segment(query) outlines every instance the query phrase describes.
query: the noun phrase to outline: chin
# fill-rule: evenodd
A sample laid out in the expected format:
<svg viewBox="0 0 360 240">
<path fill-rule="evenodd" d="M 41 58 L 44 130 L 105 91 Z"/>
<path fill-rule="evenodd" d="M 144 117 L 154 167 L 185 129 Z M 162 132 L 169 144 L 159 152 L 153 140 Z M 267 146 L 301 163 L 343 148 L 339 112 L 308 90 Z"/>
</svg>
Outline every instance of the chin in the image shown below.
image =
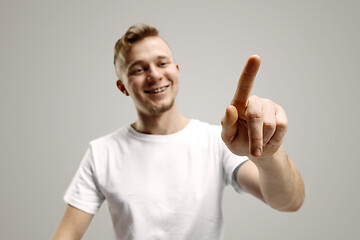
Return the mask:
<svg viewBox="0 0 360 240">
<path fill-rule="evenodd" d="M 160 106 L 155 106 L 153 105 L 148 108 L 149 111 L 151 115 L 158 115 L 164 113 L 168 111 L 172 108 L 173 108 L 175 102 L 173 99 L 170 103 Z"/>
</svg>

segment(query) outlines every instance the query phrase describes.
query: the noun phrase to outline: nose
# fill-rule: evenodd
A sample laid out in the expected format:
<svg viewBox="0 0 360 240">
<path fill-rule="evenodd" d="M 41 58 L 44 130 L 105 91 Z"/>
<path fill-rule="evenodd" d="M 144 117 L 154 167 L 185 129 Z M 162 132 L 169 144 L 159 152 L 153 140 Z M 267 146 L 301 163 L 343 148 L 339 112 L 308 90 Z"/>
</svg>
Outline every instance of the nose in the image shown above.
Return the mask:
<svg viewBox="0 0 360 240">
<path fill-rule="evenodd" d="M 162 74 L 160 70 L 156 66 L 152 65 L 149 68 L 147 76 L 147 78 L 146 78 L 148 82 L 158 81 L 162 79 Z"/>
</svg>

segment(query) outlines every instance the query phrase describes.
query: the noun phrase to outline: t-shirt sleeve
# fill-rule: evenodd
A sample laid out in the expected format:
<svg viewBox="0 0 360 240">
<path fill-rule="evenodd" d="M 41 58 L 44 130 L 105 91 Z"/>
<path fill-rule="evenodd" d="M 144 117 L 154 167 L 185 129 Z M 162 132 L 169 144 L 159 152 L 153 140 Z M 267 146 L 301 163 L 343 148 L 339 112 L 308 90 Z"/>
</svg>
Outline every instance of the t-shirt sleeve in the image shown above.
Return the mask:
<svg viewBox="0 0 360 240">
<path fill-rule="evenodd" d="M 65 194 L 64 198 L 65 202 L 77 208 L 90 214 L 94 214 L 97 212 L 105 198 L 101 192 L 97 183 L 94 168 L 94 162 L 92 150 L 90 147 L 86 152 L 78 169 L 75 176 L 72 181 Z"/>
<path fill-rule="evenodd" d="M 222 155 L 224 172 L 225 184 L 227 185 L 231 184 L 235 190 L 237 192 L 242 194 L 243 190 L 237 182 L 235 178 L 237 171 L 241 165 L 242 164 L 248 160 L 249 160 L 247 156 L 239 156 L 232 153 L 227 147 L 220 137 L 220 143 L 222 151 Z"/>
</svg>

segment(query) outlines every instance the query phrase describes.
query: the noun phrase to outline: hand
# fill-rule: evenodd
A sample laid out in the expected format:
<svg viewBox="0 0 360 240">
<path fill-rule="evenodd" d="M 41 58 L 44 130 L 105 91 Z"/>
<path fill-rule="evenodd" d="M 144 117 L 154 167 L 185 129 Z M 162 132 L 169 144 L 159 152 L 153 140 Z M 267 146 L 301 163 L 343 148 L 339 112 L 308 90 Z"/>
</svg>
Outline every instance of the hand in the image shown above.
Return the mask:
<svg viewBox="0 0 360 240">
<path fill-rule="evenodd" d="M 221 135 L 223 140 L 229 149 L 235 154 L 245 156 L 258 158 L 271 156 L 279 149 L 286 132 L 288 123 L 285 111 L 280 106 L 269 100 L 254 96 L 249 96 L 257 73 L 260 66 L 261 60 L 259 56 L 254 55 L 249 58 L 240 77 L 236 91 L 230 106 L 227 107 L 226 112 L 221 122 L 222 126 L 222 131 Z"/>
</svg>

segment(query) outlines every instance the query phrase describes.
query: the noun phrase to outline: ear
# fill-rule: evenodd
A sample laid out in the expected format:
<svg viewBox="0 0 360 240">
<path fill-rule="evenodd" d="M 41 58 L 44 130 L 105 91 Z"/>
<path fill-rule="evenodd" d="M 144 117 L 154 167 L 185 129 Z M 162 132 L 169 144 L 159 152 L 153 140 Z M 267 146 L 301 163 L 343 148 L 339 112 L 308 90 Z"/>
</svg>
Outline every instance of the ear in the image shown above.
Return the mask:
<svg viewBox="0 0 360 240">
<path fill-rule="evenodd" d="M 121 80 L 117 80 L 116 84 L 118 88 L 124 95 L 129 96 L 129 95 L 122 81 Z"/>
<path fill-rule="evenodd" d="M 180 75 L 180 69 L 178 64 L 176 64 L 177 74 L 179 78 Z"/>
</svg>

